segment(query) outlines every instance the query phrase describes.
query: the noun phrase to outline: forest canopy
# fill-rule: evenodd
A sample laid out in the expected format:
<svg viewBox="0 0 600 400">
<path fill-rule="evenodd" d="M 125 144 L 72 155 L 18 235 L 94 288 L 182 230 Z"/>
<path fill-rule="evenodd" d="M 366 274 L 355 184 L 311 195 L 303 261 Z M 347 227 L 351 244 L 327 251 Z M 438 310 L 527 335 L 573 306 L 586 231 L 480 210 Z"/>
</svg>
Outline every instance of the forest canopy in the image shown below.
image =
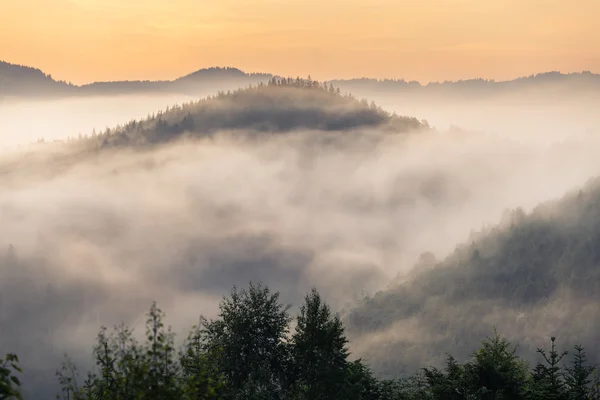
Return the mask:
<svg viewBox="0 0 600 400">
<path fill-rule="evenodd" d="M 403 117 L 387 112 L 373 103 L 366 100 L 359 100 L 348 94 L 343 95 L 339 90 L 324 82 L 298 78 L 274 78 L 268 83 L 226 92 L 221 91 L 216 94 L 195 102 L 174 106 L 164 111 L 149 115 L 147 119 L 140 121 L 132 121 L 122 126 L 107 130 L 99 134 L 94 132 L 90 139 L 102 147 L 153 144 L 171 141 L 181 137 L 194 138 L 210 136 L 218 131 L 241 130 L 247 134 L 252 132 L 281 133 L 297 130 L 345 131 L 355 129 L 379 128 L 394 133 L 403 133 L 430 128 L 426 122 L 409 117 Z"/>
<path fill-rule="evenodd" d="M 464 364 L 449 355 L 444 368 L 427 367 L 409 377 L 384 380 L 378 379 L 363 360 L 351 360 L 343 324 L 315 289 L 308 293 L 295 318 L 290 315 L 288 306 L 280 301 L 279 294 L 260 284 L 250 284 L 248 288 L 234 290 L 220 302 L 220 314 L 214 319 L 201 318 L 178 350 L 173 331 L 165 325 L 165 314 L 154 302 L 147 315 L 145 337 L 140 343 L 133 331 L 123 323 L 110 332 L 102 326 L 93 350 L 96 368 L 82 375 L 68 357 L 57 372 L 61 398 L 74 400 L 141 399 L 173 400 L 178 399 L 323 399 L 408 400 L 437 399 L 546 399 L 583 400 L 600 398 L 599 381 L 594 377 L 595 367 L 589 364 L 583 347 L 577 345 L 567 363 L 567 352 L 558 350 L 553 336 L 548 350 L 538 348 L 539 362 L 532 368 L 517 355 L 517 347 L 496 332 L 484 340 Z M 21 398 L 18 357 L 12 353 L 0 360 L 0 399 Z"/>
</svg>

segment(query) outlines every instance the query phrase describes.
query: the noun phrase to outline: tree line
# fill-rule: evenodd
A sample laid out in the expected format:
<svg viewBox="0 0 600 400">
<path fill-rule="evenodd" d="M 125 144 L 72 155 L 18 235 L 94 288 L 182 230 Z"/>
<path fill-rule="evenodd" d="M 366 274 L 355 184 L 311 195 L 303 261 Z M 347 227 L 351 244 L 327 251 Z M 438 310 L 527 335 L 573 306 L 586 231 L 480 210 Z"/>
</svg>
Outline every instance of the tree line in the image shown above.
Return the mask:
<svg viewBox="0 0 600 400">
<path fill-rule="evenodd" d="M 112 128 L 107 127 L 103 130 L 92 129 L 91 134 L 80 134 L 76 137 L 69 137 L 64 141 L 89 149 L 96 150 L 115 147 L 156 145 L 185 137 L 190 138 L 208 137 L 221 130 L 236 130 L 266 132 L 287 132 L 297 129 L 315 129 L 329 131 L 342 131 L 360 128 L 381 128 L 392 133 L 399 133 L 430 128 L 426 121 L 391 113 L 367 99 L 359 99 L 348 93 L 343 93 L 329 82 L 313 80 L 310 76 L 308 78 L 274 77 L 265 83 L 261 82 L 233 90 L 221 91 L 198 100 L 175 105 L 148 115 L 143 119 L 130 121 Z M 41 139 L 37 143 L 44 144 L 45 140 Z"/>
<path fill-rule="evenodd" d="M 516 353 L 518 347 L 497 333 L 485 340 L 466 362 L 460 363 L 449 354 L 444 368 L 428 367 L 409 377 L 388 380 L 378 379 L 363 360 L 351 360 L 343 325 L 338 315 L 334 314 L 315 289 L 307 294 L 297 316 L 293 319 L 289 312 L 291 306 L 281 303 L 278 292 L 271 292 L 267 286 L 250 284 L 248 288 L 234 290 L 220 302 L 220 313 L 216 319 L 200 318 L 199 324 L 194 326 L 181 347 L 177 348 L 174 333 L 164 323 L 165 313 L 154 303 L 147 314 L 145 340 L 139 342 L 130 328 L 122 323 L 111 332 L 102 326 L 93 350 L 95 369 L 82 376 L 68 357 L 56 374 L 62 391 L 56 397 L 69 400 L 124 399 L 204 399 L 325 400 L 329 399 L 382 400 L 459 400 L 536 399 L 579 400 L 600 399 L 600 390 L 595 366 L 590 365 L 582 346 L 575 346 L 572 356 L 567 363 L 567 352 L 559 351 L 553 336 L 548 350 L 538 349 L 540 360 L 532 370 Z M 0 360 L 0 399 L 21 399 L 19 375 L 21 371 L 17 355 L 9 354 Z"/>
</svg>

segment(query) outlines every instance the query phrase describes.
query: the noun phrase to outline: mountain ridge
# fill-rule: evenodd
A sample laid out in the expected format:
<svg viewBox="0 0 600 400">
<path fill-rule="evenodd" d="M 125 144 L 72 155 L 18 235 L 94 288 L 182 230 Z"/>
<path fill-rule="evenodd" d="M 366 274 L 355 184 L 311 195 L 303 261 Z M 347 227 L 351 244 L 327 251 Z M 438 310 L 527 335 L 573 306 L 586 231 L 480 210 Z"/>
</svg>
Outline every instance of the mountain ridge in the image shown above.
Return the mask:
<svg viewBox="0 0 600 400">
<path fill-rule="evenodd" d="M 78 95 L 124 94 L 135 92 L 156 92 L 193 93 L 200 89 L 232 90 L 247 84 L 265 83 L 272 78 L 283 78 L 279 75 L 270 73 L 248 73 L 234 67 L 210 67 L 202 68 L 171 80 L 130 80 L 100 81 L 79 85 L 60 80 L 55 80 L 52 76 L 37 68 L 0 61 L 0 94 L 19 96 L 39 96 L 48 95 L 55 96 Z M 589 71 L 562 73 L 558 71 L 549 71 L 524 76 L 509 80 L 499 80 L 479 78 L 464 79 L 453 81 L 434 81 L 424 84 L 417 81 L 409 81 L 402 79 L 381 79 L 364 77 L 348 79 L 332 79 L 327 81 L 344 90 L 351 92 L 363 91 L 392 92 L 419 92 L 441 94 L 445 92 L 480 95 L 522 89 L 530 89 L 550 85 L 565 85 L 572 90 L 594 90 L 600 88 L 600 75 Z"/>
<path fill-rule="evenodd" d="M 86 95 L 114 95 L 144 93 L 185 93 L 194 94 L 201 90 L 233 90 L 239 87 L 269 81 L 274 75 L 263 73 L 247 73 L 236 68 L 228 67 L 212 67 L 200 69 L 188 74 L 172 80 L 126 80 L 93 82 L 81 85 L 76 85 L 69 82 L 55 80 L 51 74 L 44 73 L 41 69 L 0 61 L 0 99 L 4 96 L 27 97 L 56 97 Z"/>
</svg>

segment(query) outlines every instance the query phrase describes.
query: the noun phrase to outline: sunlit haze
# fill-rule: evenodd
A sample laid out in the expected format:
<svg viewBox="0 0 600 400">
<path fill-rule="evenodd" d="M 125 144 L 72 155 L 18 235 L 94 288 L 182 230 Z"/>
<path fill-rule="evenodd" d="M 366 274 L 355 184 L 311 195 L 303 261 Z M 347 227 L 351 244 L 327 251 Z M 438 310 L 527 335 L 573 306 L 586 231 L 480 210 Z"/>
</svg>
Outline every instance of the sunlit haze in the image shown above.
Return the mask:
<svg viewBox="0 0 600 400">
<path fill-rule="evenodd" d="M 195 0 L 2 0 L 0 8 L 0 60 L 39 67 L 59 79 L 80 83 L 103 80 L 152 79 L 171 79 L 200 68 L 215 65 L 235 66 L 244 70 L 304 76 L 310 74 L 319 79 L 358 77 L 362 76 L 400 78 L 423 81 L 452 80 L 477 77 L 504 79 L 551 70 L 565 72 L 600 69 L 600 29 L 597 24 L 600 2 L 593 0 L 568 1 L 564 0 L 334 0 L 330 1 L 304 0 L 223 0 L 217 1 Z"/>
<path fill-rule="evenodd" d="M 131 0 L 0 0 L 0 398 L 29 400 L 188 399 L 261 400 L 555 399 L 600 400 L 600 386 L 574 346 L 583 345 L 591 366 L 600 363 L 600 0 Z M 552 337 L 557 337 L 558 349 L 573 351 L 558 363 Z M 69 364 L 61 364 L 65 353 L 77 367 L 79 379 Z M 108 340 L 102 326 L 120 328 Z M 535 350 L 552 348 L 549 362 Z"/>
</svg>

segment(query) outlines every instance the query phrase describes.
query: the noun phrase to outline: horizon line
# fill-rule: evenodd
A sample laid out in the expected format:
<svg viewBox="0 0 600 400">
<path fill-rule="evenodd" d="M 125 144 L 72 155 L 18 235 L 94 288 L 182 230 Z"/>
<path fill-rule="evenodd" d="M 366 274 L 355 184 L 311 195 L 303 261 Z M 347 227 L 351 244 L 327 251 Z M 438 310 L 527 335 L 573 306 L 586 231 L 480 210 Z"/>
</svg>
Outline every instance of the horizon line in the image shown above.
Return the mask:
<svg viewBox="0 0 600 400">
<path fill-rule="evenodd" d="M 431 81 L 425 82 L 417 80 L 409 80 L 405 78 L 395 78 L 391 77 L 377 78 L 364 75 L 360 77 L 346 78 L 339 78 L 319 80 L 323 82 L 364 80 L 385 81 L 403 81 L 407 83 L 417 83 L 424 87 L 429 85 L 464 82 L 481 80 L 493 83 L 503 83 L 512 82 L 521 79 L 525 79 L 542 75 L 556 73 L 564 76 L 573 75 L 582 75 L 587 74 L 600 76 L 600 72 L 593 72 L 590 70 L 584 70 L 569 72 L 563 72 L 559 70 L 549 70 L 517 76 L 511 79 L 507 79 L 497 80 L 492 78 L 476 77 L 455 80 Z M 2 60 L 0 58 L 0 64 L 2 63 L 18 67 L 33 69 L 41 72 L 46 76 L 57 82 L 65 83 L 73 86 L 80 87 L 96 84 L 107 83 L 141 82 L 148 83 L 172 82 L 189 76 L 195 73 L 212 69 L 232 69 L 237 70 L 246 75 L 269 75 L 272 77 L 281 78 L 294 77 L 268 72 L 250 72 L 234 66 L 222 66 L 214 65 L 200 68 L 185 74 L 169 79 L 108 80 L 90 81 L 84 83 L 76 84 L 71 81 L 62 79 L 55 79 L 52 74 L 38 67 Z M 306 76 L 313 76 L 309 72 Z"/>
</svg>

